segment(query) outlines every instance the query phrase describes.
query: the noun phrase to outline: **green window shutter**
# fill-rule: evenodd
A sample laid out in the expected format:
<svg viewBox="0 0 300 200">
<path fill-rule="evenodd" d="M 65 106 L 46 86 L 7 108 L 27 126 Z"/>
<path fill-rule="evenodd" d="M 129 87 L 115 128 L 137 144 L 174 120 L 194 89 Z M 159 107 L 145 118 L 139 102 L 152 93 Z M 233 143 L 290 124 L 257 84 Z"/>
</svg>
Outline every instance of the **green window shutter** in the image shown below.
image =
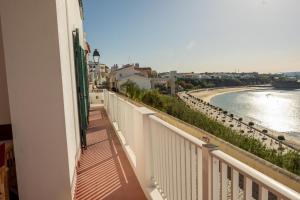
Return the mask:
<svg viewBox="0 0 300 200">
<path fill-rule="evenodd" d="M 79 32 L 77 28 L 73 35 L 74 55 L 75 66 L 76 80 L 77 96 L 79 120 L 80 130 L 81 146 L 86 148 L 86 133 L 88 126 L 89 105 L 88 76 L 86 58 L 84 49 L 80 46 L 79 37 Z"/>
</svg>

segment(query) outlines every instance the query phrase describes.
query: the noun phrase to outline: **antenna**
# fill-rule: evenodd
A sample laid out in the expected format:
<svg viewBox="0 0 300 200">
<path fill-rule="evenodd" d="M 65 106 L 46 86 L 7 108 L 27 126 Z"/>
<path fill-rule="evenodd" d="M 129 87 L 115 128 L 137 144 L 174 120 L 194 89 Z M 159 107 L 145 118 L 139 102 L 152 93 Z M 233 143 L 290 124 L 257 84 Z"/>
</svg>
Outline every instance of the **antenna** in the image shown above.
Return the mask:
<svg viewBox="0 0 300 200">
<path fill-rule="evenodd" d="M 128 63 L 126 64 L 130 64 L 130 61 L 131 59 L 129 55 L 128 59 Z"/>
</svg>

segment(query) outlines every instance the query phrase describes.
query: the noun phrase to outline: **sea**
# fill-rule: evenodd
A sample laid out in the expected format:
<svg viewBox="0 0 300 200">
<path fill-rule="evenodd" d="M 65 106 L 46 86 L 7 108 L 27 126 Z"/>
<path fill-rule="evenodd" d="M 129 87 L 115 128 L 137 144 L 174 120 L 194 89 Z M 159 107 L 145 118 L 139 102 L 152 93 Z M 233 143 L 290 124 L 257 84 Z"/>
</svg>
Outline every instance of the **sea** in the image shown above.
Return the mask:
<svg viewBox="0 0 300 200">
<path fill-rule="evenodd" d="M 277 90 L 263 89 L 261 90 L 257 90 L 236 92 L 221 94 L 216 96 L 211 99 L 211 104 L 222 108 L 235 115 L 243 118 L 248 121 L 252 121 L 259 125 L 278 132 L 283 132 L 296 137 L 300 139 L 300 90 Z"/>
</svg>

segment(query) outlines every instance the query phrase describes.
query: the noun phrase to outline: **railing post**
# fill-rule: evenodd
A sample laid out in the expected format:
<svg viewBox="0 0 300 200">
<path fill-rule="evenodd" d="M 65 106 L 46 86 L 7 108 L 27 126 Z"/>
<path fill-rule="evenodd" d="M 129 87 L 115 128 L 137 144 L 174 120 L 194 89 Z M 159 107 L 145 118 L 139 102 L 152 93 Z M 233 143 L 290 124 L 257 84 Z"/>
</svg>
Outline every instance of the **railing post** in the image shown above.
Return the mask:
<svg viewBox="0 0 300 200">
<path fill-rule="evenodd" d="M 135 138 L 134 142 L 135 142 L 136 165 L 137 176 L 140 182 L 143 187 L 141 188 L 145 189 L 153 186 L 152 177 L 153 179 L 153 165 L 152 144 L 152 140 L 150 128 L 150 120 L 149 115 L 151 115 L 155 113 L 155 112 L 144 107 L 138 107 L 136 109 L 138 113 L 138 119 L 135 124 L 137 126 L 135 130 Z"/>
<path fill-rule="evenodd" d="M 203 186 L 203 191 L 202 189 L 203 195 L 203 200 L 212 200 L 213 182 L 212 176 L 213 171 L 212 166 L 212 157 L 211 153 L 213 150 L 217 150 L 217 146 L 216 146 L 212 144 L 205 144 L 203 145 L 202 146 L 202 161 L 203 169 L 202 167 L 203 173 L 203 182 L 202 180 Z"/>
</svg>

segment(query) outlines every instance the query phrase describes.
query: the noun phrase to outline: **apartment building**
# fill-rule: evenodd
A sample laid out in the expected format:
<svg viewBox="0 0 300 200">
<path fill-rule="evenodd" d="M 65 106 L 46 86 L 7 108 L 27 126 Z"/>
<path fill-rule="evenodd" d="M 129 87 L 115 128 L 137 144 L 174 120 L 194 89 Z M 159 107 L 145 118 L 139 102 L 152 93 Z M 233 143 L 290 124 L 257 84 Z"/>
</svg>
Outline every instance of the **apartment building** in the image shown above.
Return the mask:
<svg viewBox="0 0 300 200">
<path fill-rule="evenodd" d="M 76 167 L 84 141 L 82 137 L 86 128 L 87 100 L 83 94 L 81 99 L 78 95 L 86 93 L 84 84 L 85 70 L 85 46 L 83 26 L 83 12 L 81 0 L 45 0 L 41 1 L 29 0 L 25 1 L 9 0 L 0 0 L 1 21 L 0 30 L 0 113 L 0 133 L 4 143 L 13 138 L 13 146 L 15 158 L 19 199 L 32 200 L 38 199 L 49 200 L 72 199 L 75 188 L 76 178 Z"/>
</svg>

